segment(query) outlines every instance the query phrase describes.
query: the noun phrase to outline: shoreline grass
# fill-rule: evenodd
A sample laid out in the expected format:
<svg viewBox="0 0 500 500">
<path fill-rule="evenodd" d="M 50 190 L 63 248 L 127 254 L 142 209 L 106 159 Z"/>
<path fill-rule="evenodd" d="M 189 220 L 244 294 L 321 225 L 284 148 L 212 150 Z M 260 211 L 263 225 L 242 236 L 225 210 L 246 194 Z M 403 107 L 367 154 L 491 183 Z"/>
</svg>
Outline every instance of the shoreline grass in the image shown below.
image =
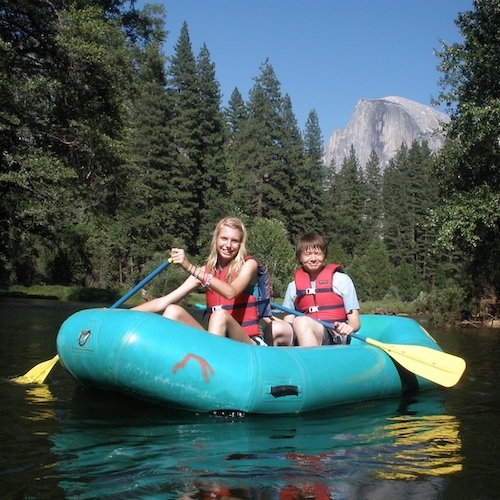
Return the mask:
<svg viewBox="0 0 500 500">
<path fill-rule="evenodd" d="M 0 296 L 7 297 L 55 300 L 74 302 L 107 303 L 112 304 L 118 300 L 130 290 L 126 289 L 119 290 L 57 285 L 36 285 L 30 286 L 14 285 L 6 289 L 0 289 Z M 381 314 L 412 315 L 417 314 L 416 308 L 414 304 L 410 302 L 404 302 L 391 299 L 384 301 L 372 301 L 360 302 L 360 310 L 361 314 L 377 313 Z M 186 307 L 194 307 L 196 303 L 205 302 L 205 298 L 203 293 L 193 293 L 188 296 L 185 302 Z M 138 292 L 125 302 L 127 307 L 133 307 L 144 302 L 140 293 Z M 283 299 L 275 299 L 276 302 L 281 303 Z"/>
<path fill-rule="evenodd" d="M 30 286 L 14 285 L 8 288 L 0 289 L 0 296 L 4 297 L 33 299 L 56 300 L 67 302 L 75 302 L 104 303 L 113 304 L 131 290 L 129 289 L 104 289 L 88 287 L 67 286 L 59 285 L 36 285 Z M 192 293 L 185 301 L 186 307 L 194 307 L 197 302 L 204 302 L 205 298 L 203 293 Z M 134 307 L 144 302 L 140 292 L 137 292 L 125 302 L 126 307 Z"/>
</svg>

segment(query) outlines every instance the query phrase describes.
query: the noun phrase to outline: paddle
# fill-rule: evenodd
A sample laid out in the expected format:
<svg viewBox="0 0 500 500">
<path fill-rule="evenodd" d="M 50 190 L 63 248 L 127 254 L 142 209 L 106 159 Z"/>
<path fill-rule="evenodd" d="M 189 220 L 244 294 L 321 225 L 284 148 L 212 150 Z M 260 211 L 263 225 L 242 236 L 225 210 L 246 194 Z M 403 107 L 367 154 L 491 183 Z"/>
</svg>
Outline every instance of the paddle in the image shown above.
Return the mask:
<svg viewBox="0 0 500 500">
<path fill-rule="evenodd" d="M 428 380 L 445 387 L 452 387 L 459 381 L 466 367 L 465 360 L 459 357 L 430 348 L 416 345 L 391 344 L 387 344 L 366 337 L 357 333 L 350 333 L 351 337 L 355 338 L 381 349 L 402 366 L 409 371 Z M 271 306 L 276 309 L 298 316 L 306 316 L 305 314 L 295 310 L 287 308 L 277 303 L 271 302 Z M 315 320 L 329 328 L 335 328 L 332 324 L 319 320 Z"/>
<path fill-rule="evenodd" d="M 52 369 L 59 360 L 59 356 L 57 355 L 51 359 L 38 364 L 26 373 L 25 375 L 11 379 L 12 381 L 23 384 L 36 383 L 43 383 L 46 378 Z M 153 271 L 145 278 L 109 308 L 117 308 L 124 304 L 127 300 L 148 283 L 171 263 L 171 258 L 170 258 L 164 262 Z"/>
</svg>

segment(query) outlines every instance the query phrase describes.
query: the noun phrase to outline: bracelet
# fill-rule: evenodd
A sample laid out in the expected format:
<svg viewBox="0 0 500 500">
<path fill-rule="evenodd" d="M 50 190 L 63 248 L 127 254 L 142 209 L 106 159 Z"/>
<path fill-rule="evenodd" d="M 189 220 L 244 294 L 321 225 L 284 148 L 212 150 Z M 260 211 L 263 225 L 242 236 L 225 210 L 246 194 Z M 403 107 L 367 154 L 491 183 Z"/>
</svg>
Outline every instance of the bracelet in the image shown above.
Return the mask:
<svg viewBox="0 0 500 500">
<path fill-rule="evenodd" d="M 195 267 L 192 263 L 188 271 L 189 274 L 193 274 L 192 272 L 194 267 Z"/>
<path fill-rule="evenodd" d="M 204 287 L 207 279 L 207 274 L 205 271 L 203 279 L 199 281 L 201 281 L 201 286 Z"/>
<path fill-rule="evenodd" d="M 194 275 L 195 279 L 199 280 L 199 277 L 202 271 L 201 268 L 196 268 L 195 270 L 195 274 L 197 270 L 198 272 L 198 273 Z"/>
<path fill-rule="evenodd" d="M 208 289 L 210 287 L 213 277 L 213 275 L 209 273 L 206 279 L 202 285 L 203 288 Z"/>
</svg>

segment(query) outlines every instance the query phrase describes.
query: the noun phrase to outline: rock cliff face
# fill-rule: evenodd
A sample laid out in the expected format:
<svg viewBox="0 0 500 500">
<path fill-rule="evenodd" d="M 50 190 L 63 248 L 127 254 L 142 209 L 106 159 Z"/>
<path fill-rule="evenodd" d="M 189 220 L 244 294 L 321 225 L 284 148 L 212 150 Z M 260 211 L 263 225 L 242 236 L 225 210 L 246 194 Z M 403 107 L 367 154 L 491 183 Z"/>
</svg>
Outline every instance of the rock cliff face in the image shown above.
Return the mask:
<svg viewBox="0 0 500 500">
<path fill-rule="evenodd" d="M 389 161 L 404 143 L 409 148 L 414 140 L 421 142 L 426 140 L 431 150 L 436 151 L 442 147 L 444 140 L 444 135 L 435 132 L 440 129 L 440 124 L 449 122 L 449 116 L 429 107 L 401 97 L 391 96 L 374 100 L 362 99 L 357 102 L 353 116 L 344 129 L 335 130 L 329 139 L 323 155 L 323 160 L 328 167 L 334 159 L 336 171 L 340 169 L 345 157 L 349 155 L 351 144 L 355 147 L 357 157 L 363 170 L 373 148 L 379 157 L 382 170 L 386 167 Z"/>
</svg>

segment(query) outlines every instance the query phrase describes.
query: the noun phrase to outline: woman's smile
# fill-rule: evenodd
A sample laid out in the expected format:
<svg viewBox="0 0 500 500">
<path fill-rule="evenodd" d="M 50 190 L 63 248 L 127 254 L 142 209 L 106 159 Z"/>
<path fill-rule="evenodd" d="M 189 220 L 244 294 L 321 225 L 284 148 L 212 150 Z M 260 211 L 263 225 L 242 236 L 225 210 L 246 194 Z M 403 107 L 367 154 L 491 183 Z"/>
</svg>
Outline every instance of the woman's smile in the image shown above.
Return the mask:
<svg viewBox="0 0 500 500">
<path fill-rule="evenodd" d="M 220 231 L 218 237 L 218 247 L 219 255 L 222 259 L 229 260 L 233 259 L 239 250 L 241 243 L 241 235 L 240 231 L 233 229 L 229 227 L 223 227 Z"/>
</svg>

